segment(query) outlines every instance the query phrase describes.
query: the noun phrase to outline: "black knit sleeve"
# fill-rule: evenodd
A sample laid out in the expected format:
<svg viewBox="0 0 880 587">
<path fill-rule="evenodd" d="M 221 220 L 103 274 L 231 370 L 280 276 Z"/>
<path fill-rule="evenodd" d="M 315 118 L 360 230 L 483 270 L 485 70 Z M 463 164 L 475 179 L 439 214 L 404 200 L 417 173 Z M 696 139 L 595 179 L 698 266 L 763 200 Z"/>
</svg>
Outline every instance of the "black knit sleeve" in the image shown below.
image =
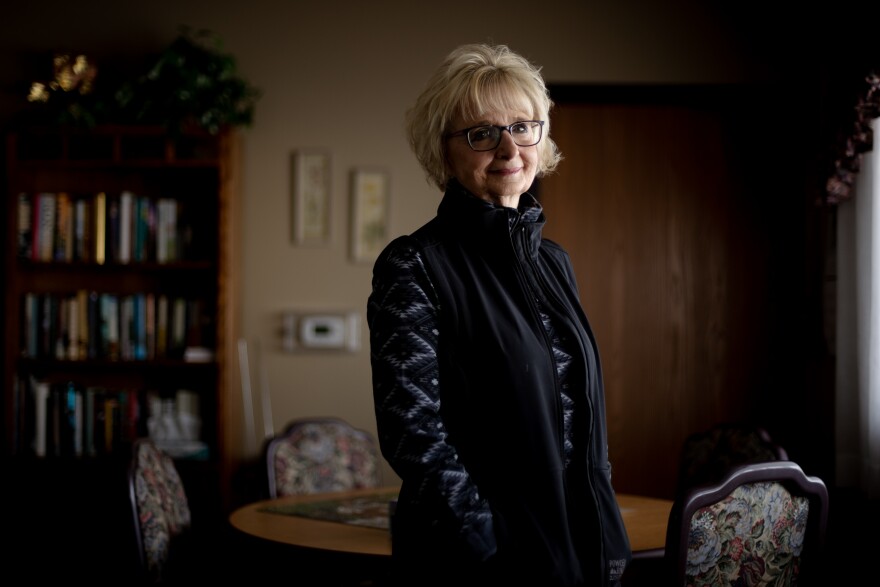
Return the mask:
<svg viewBox="0 0 880 587">
<path fill-rule="evenodd" d="M 460 464 L 454 447 L 447 443 L 447 435 L 440 413 L 440 387 L 437 350 L 441 335 L 438 329 L 438 304 L 432 283 L 417 249 L 405 237 L 392 243 L 378 259 L 374 268 L 373 289 L 368 302 L 367 317 L 369 326 L 374 399 L 380 445 L 384 456 L 398 475 L 414 489 L 420 503 L 447 510 L 437 512 L 439 520 L 455 520 L 455 530 L 476 559 L 484 559 L 494 554 L 496 547 L 490 507 L 481 497 L 464 467 Z"/>
</svg>

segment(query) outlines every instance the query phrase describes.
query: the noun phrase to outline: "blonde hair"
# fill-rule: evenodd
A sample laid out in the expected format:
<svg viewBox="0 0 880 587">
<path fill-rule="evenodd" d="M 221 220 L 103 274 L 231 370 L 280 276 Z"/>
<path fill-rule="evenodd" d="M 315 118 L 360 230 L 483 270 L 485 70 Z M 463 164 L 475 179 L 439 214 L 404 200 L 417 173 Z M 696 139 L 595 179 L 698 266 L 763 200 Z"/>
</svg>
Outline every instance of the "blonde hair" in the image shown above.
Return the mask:
<svg viewBox="0 0 880 587">
<path fill-rule="evenodd" d="M 412 107 L 407 111 L 405 120 L 407 137 L 411 147 L 426 174 L 428 180 L 444 191 L 451 177 L 446 162 L 445 142 L 447 133 L 455 131 L 448 126 L 459 116 L 465 119 L 476 120 L 489 111 L 500 109 L 519 109 L 527 103 L 535 120 L 545 120 L 542 140 L 537 146 L 539 155 L 536 176 L 540 177 L 554 171 L 562 157 L 555 143 L 550 137 L 549 111 L 553 105 L 539 68 L 504 45 L 469 44 L 458 47 L 449 54 L 432 76 Z"/>
</svg>

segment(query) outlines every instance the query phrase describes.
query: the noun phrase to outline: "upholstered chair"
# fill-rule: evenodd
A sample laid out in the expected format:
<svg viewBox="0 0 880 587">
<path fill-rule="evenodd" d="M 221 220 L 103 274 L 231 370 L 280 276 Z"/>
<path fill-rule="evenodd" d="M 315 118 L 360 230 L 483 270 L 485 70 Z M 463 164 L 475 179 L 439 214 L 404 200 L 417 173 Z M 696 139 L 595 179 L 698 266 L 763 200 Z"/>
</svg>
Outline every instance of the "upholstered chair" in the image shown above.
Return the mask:
<svg viewBox="0 0 880 587">
<path fill-rule="evenodd" d="M 297 419 L 289 423 L 284 432 L 267 443 L 266 459 L 269 495 L 273 498 L 285 495 L 339 491 L 358 488 L 378 487 L 379 483 L 379 468 L 380 458 L 376 442 L 368 432 L 354 428 L 342 419 L 329 417 Z"/>
<path fill-rule="evenodd" d="M 815 585 L 821 570 L 829 503 L 827 489 L 821 478 L 806 475 L 796 463 L 789 461 L 771 461 L 734 466 L 720 482 L 693 488 L 677 498 L 670 514 L 665 552 L 669 581 L 662 584 L 692 587 L 788 587 L 796 585 Z"/>
<path fill-rule="evenodd" d="M 191 527 L 191 513 L 184 486 L 172 459 L 148 439 L 142 438 L 134 441 L 132 458 L 129 470 L 129 495 L 132 508 L 138 555 L 146 584 L 162 584 L 168 582 L 168 570 L 176 561 L 181 544 Z"/>
</svg>

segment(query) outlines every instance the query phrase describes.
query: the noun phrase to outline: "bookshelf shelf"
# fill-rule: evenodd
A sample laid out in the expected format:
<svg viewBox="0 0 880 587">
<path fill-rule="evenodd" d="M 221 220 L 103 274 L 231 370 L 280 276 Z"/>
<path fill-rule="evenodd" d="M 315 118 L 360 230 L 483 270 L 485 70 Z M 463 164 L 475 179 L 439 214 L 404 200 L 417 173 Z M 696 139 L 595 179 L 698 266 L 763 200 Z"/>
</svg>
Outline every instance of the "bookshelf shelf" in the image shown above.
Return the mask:
<svg viewBox="0 0 880 587">
<path fill-rule="evenodd" d="M 235 433 L 227 425 L 237 320 L 237 190 L 238 146 L 234 133 L 185 132 L 172 137 L 159 127 L 104 126 L 88 130 L 33 128 L 8 133 L 5 144 L 5 211 L 3 354 L 3 457 L 11 461 L 71 454 L 100 462 L 126 453 L 133 438 L 146 434 L 159 398 L 196 410 L 201 424 L 198 440 L 208 446 L 208 468 L 219 473 L 218 491 L 230 471 L 229 438 Z M 88 455 L 79 454 L 88 436 L 86 421 L 112 405 L 118 426 L 108 433 L 106 445 Z M 58 419 L 73 428 L 59 434 Z"/>
</svg>

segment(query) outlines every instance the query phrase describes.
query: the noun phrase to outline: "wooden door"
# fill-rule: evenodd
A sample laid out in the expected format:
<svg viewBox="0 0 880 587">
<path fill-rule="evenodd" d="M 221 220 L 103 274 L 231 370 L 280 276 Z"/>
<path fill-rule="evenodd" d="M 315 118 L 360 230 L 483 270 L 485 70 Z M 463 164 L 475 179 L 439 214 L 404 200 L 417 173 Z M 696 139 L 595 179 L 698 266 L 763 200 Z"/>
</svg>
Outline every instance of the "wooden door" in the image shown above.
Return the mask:
<svg viewBox="0 0 880 587">
<path fill-rule="evenodd" d="M 556 173 L 540 181 L 538 190 L 548 218 L 545 236 L 561 243 L 572 256 L 582 301 L 595 332 L 604 371 L 607 418 L 615 490 L 670 498 L 674 490 L 680 446 L 687 435 L 721 421 L 756 419 L 749 411 L 752 395 L 759 393 L 767 359 L 768 298 L 767 293 L 766 218 L 747 188 L 749 159 L 737 151 L 742 128 L 732 125 L 724 110 L 671 101 L 558 101 L 552 115 L 552 134 L 565 158 Z"/>
</svg>

